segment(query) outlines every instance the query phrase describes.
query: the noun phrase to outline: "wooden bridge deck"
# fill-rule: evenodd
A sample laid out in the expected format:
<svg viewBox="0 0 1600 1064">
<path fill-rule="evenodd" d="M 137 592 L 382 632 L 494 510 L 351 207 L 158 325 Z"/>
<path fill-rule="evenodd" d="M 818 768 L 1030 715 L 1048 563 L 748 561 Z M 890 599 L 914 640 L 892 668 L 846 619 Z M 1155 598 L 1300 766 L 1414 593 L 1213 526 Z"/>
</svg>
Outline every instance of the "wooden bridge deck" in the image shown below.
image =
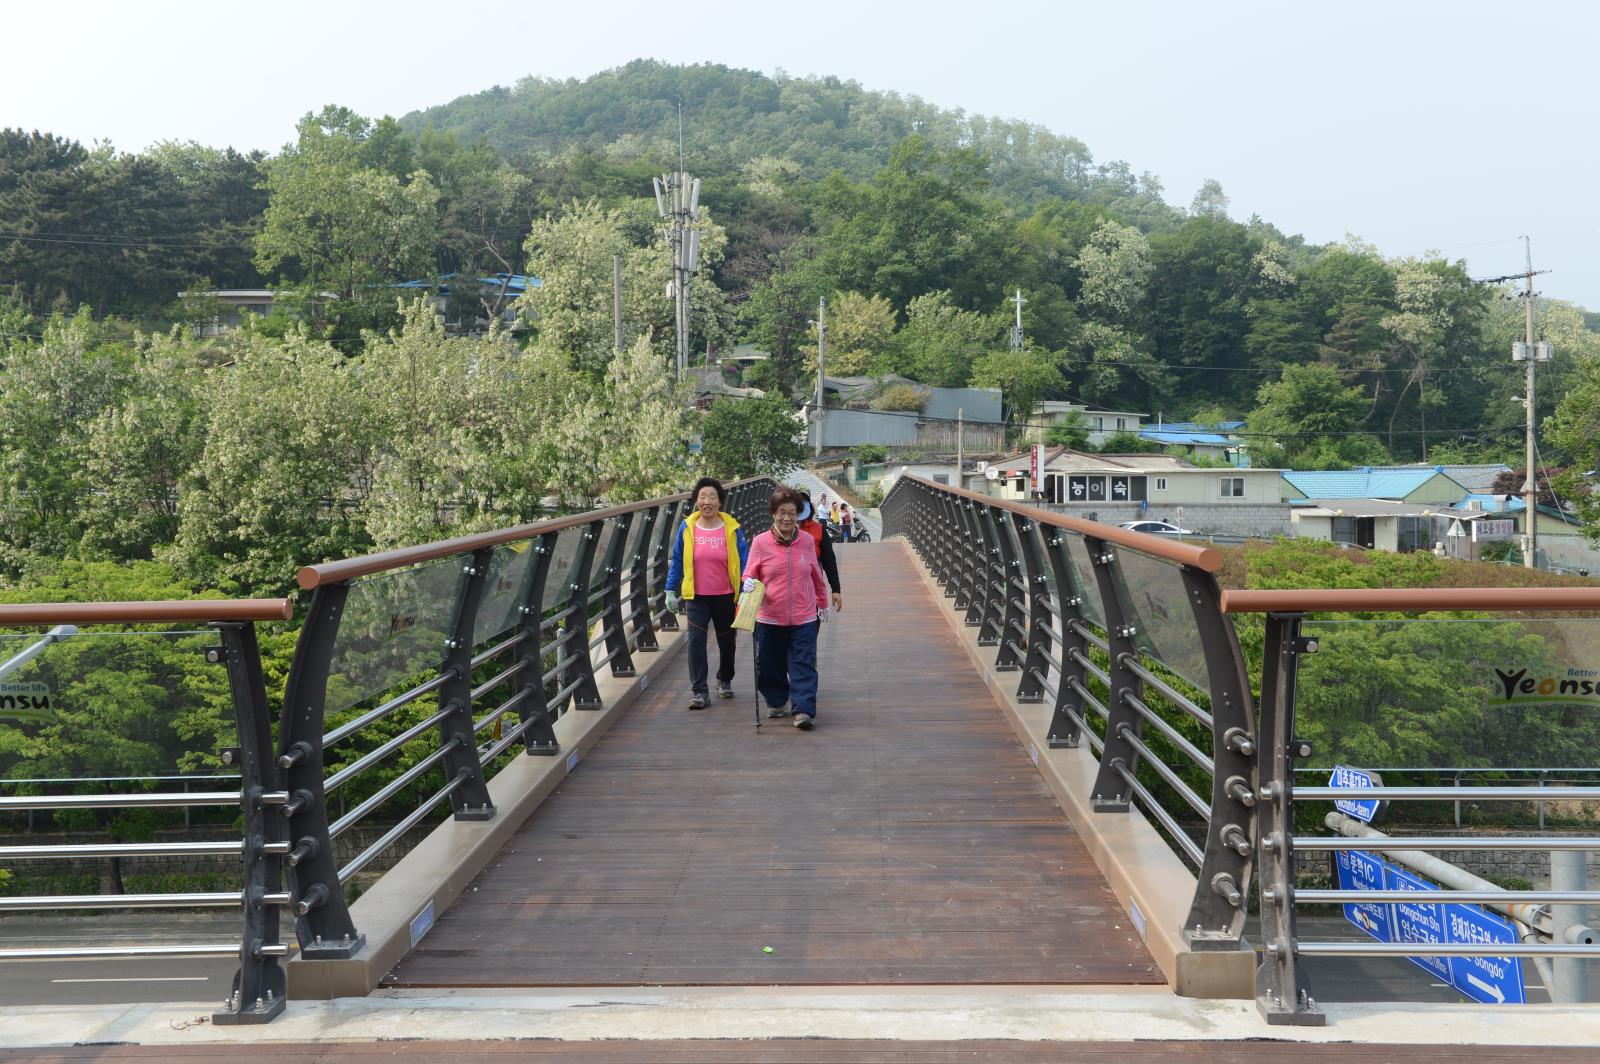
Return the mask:
<svg viewBox="0 0 1600 1064">
<path fill-rule="evenodd" d="M 846 608 L 822 630 L 819 727 L 806 734 L 779 720 L 755 729 L 748 636 L 741 638 L 737 698 L 694 713 L 686 709 L 687 667 L 676 662 L 561 785 L 426 938 L 390 974 L 385 985 L 404 987 L 1037 983 L 1052 984 L 1160 984 L 1160 973 L 965 655 L 904 547 L 891 542 L 840 548 Z"/>
</svg>

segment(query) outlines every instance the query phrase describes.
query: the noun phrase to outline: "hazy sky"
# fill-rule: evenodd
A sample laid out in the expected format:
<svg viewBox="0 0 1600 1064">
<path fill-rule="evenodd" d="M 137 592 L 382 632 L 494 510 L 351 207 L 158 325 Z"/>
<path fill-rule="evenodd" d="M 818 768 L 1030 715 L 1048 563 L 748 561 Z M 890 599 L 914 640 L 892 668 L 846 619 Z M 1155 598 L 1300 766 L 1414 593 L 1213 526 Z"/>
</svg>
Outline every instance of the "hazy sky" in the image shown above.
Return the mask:
<svg viewBox="0 0 1600 1064">
<path fill-rule="evenodd" d="M 1600 310 L 1600 263 L 1591 252 L 1600 236 L 1593 191 L 1600 151 L 1594 134 L 1600 4 L 1536 0 L 1513 3 L 1340 0 L 1255 2 L 969 2 L 643 3 L 625 2 L 480 4 L 280 0 L 270 5 L 170 0 L 82 0 L 74 4 L 7 4 L 0 78 L 0 126 L 34 128 L 134 151 L 165 138 L 274 151 L 291 138 L 296 118 L 327 103 L 393 116 L 530 75 L 581 78 L 639 57 L 837 76 L 954 108 L 1035 122 L 1085 141 L 1097 161 L 1121 159 L 1161 177 L 1169 200 L 1185 207 L 1206 177 L 1219 178 L 1240 220 L 1254 213 L 1318 244 L 1354 233 L 1390 256 L 1440 250 L 1485 277 L 1522 269 L 1521 233 L 1531 235 L 1540 291 Z"/>
</svg>

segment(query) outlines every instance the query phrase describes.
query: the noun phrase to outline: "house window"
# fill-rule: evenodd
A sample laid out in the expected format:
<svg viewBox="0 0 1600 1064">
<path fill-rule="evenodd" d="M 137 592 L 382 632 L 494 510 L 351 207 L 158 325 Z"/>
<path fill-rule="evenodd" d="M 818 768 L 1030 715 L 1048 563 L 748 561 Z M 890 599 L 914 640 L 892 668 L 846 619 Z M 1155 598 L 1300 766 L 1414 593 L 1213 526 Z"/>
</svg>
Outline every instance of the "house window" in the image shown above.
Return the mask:
<svg viewBox="0 0 1600 1064">
<path fill-rule="evenodd" d="M 1044 480 L 1045 502 L 1053 504 L 1061 503 L 1066 501 L 1065 475 L 1060 473 L 1046 473 Z"/>
<path fill-rule="evenodd" d="M 1089 476 L 1087 480 L 1087 493 L 1088 501 L 1095 502 L 1102 502 L 1107 500 L 1107 478 L 1103 476 Z"/>
<path fill-rule="evenodd" d="M 1087 478 L 1080 475 L 1068 477 L 1068 492 L 1067 501 L 1074 502 L 1085 502 L 1087 495 Z"/>
<path fill-rule="evenodd" d="M 1222 477 L 1220 481 L 1220 496 L 1226 498 L 1243 498 L 1245 494 L 1245 479 L 1241 477 Z"/>
<path fill-rule="evenodd" d="M 1104 421 L 1103 417 L 1096 416 L 1095 421 L 1095 428 L 1098 430 L 1104 430 Z"/>
<path fill-rule="evenodd" d="M 1155 480 L 1154 490 L 1159 491 L 1163 491 L 1167 490 L 1167 479 L 1164 477 L 1157 477 Z"/>
<path fill-rule="evenodd" d="M 1125 430 L 1126 426 L 1126 419 L 1122 417 L 1118 417 L 1116 420 L 1116 426 L 1117 430 Z"/>
<path fill-rule="evenodd" d="M 1128 501 L 1144 501 L 1147 497 L 1147 478 L 1143 476 L 1133 476 L 1128 478 L 1129 482 Z"/>
</svg>

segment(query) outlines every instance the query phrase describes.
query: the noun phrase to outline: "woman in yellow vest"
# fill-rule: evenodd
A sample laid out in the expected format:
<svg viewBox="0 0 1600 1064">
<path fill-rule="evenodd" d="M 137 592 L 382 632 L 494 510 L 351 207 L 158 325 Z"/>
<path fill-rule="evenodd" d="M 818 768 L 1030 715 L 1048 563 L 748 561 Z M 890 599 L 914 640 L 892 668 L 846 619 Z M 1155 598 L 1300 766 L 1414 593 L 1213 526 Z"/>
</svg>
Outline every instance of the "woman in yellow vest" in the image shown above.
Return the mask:
<svg viewBox="0 0 1600 1064">
<path fill-rule="evenodd" d="M 727 494 L 719 480 L 707 477 L 697 482 L 690 497 L 695 511 L 681 523 L 673 542 L 666 585 L 666 607 L 676 613 L 683 603 L 687 613 L 687 645 L 691 685 L 690 710 L 704 709 L 708 702 L 707 631 L 714 626 L 719 650 L 717 693 L 723 699 L 732 699 L 737 634 L 733 626 L 737 596 L 750 546 L 737 521 L 721 509 Z"/>
</svg>

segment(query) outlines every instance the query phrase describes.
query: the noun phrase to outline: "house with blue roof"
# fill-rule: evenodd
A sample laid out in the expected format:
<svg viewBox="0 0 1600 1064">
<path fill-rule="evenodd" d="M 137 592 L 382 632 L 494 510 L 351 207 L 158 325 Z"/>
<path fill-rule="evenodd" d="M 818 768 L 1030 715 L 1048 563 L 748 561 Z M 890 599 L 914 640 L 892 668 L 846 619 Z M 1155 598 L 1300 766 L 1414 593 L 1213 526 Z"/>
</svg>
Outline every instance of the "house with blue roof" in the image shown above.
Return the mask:
<svg viewBox="0 0 1600 1064">
<path fill-rule="evenodd" d="M 1467 489 L 1444 472 L 1442 467 L 1367 467 L 1341 471 L 1284 471 L 1281 475 L 1284 484 L 1283 497 L 1287 500 L 1382 500 L 1415 504 L 1430 503 L 1452 507 L 1470 493 Z"/>
<path fill-rule="evenodd" d="M 1233 466 L 1242 468 L 1249 467 L 1250 463 L 1246 441 L 1238 433 L 1246 426 L 1244 421 L 1227 421 L 1214 424 L 1203 424 L 1192 422 L 1159 422 L 1155 425 L 1145 426 L 1139 432 L 1139 438 L 1168 447 L 1184 448 L 1193 455 L 1216 461 L 1224 461 Z"/>
</svg>

